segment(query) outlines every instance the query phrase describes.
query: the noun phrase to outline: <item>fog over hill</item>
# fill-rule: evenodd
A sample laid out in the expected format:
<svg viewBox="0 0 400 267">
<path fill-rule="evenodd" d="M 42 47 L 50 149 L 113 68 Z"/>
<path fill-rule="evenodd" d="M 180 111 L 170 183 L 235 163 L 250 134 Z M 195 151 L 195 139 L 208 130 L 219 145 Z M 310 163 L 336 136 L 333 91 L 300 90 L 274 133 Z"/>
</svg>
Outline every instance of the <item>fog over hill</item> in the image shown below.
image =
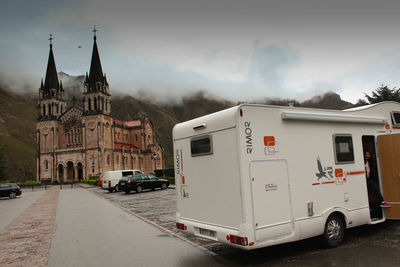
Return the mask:
<svg viewBox="0 0 400 267">
<path fill-rule="evenodd" d="M 157 140 L 165 150 L 166 167 L 173 167 L 172 138 L 172 129 L 175 124 L 231 107 L 240 103 L 227 100 L 222 97 L 215 96 L 211 91 L 200 91 L 181 96 L 173 100 L 162 99 L 148 94 L 144 91 L 134 92 L 130 95 L 119 93 L 117 88 L 110 87 L 111 96 L 112 116 L 117 119 L 126 121 L 138 119 L 139 115 L 146 115 L 151 119 L 155 126 Z M 36 165 L 34 134 L 37 116 L 37 89 L 14 90 L 12 86 L 7 86 L 3 80 L 0 87 L 0 149 L 6 157 L 5 164 L 7 178 L 18 181 L 35 179 Z M 273 99 L 269 98 L 255 99 L 252 103 L 288 106 L 289 105 L 317 108 L 342 109 L 354 107 L 353 104 L 342 100 L 339 94 L 329 92 L 323 95 L 316 96 L 304 102 L 300 102 L 293 99 Z M 68 106 L 73 104 L 73 97 L 77 99 L 76 104 L 81 105 L 81 97 L 83 90 L 84 75 L 73 76 L 60 71 L 59 78 L 62 82 Z"/>
</svg>

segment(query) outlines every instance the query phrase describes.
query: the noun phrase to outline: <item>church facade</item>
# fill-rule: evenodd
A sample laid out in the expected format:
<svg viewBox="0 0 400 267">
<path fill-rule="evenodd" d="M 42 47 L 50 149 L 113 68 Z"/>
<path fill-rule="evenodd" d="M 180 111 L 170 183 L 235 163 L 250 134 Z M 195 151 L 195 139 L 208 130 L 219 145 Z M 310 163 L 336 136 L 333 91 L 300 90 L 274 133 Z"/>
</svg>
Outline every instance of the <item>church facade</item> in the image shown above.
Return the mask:
<svg viewBox="0 0 400 267">
<path fill-rule="evenodd" d="M 109 86 L 106 77 L 103 73 L 97 46 L 96 34 L 94 39 L 90 70 L 86 75 L 83 85 L 82 106 L 74 104 L 68 107 L 64 97 L 65 91 L 62 85 L 62 81 L 58 79 L 52 46 L 52 38 L 50 38 L 50 49 L 45 79 L 39 89 L 38 112 L 38 120 L 36 130 L 37 156 L 37 181 L 53 183 L 69 183 L 100 176 L 109 170 L 139 169 L 146 173 L 150 173 L 158 169 L 162 169 L 164 164 L 163 149 L 157 142 L 155 135 L 154 126 L 150 119 L 143 116 L 138 120 L 128 121 L 120 121 L 113 118 L 111 114 L 111 108 Z"/>
</svg>

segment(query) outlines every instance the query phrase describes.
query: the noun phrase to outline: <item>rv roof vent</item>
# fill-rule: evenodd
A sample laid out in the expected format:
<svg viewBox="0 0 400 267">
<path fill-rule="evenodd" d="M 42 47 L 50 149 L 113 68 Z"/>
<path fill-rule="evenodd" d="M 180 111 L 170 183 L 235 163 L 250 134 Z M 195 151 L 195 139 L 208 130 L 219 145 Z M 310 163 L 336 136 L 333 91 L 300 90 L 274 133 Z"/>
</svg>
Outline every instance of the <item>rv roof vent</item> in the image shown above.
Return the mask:
<svg viewBox="0 0 400 267">
<path fill-rule="evenodd" d="M 207 127 L 206 126 L 205 124 L 202 124 L 194 127 L 192 128 L 195 130 L 199 130 Z"/>
<path fill-rule="evenodd" d="M 400 111 L 392 111 L 391 113 L 393 125 L 398 126 L 400 126 Z"/>
</svg>

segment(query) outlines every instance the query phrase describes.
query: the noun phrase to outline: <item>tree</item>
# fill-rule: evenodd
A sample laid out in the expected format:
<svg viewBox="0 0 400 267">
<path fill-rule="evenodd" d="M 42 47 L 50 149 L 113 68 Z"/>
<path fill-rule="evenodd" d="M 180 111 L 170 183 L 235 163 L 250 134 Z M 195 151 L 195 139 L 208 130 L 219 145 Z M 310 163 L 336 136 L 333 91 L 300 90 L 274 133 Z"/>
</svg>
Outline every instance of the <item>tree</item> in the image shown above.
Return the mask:
<svg viewBox="0 0 400 267">
<path fill-rule="evenodd" d="M 370 93 L 373 95 L 364 94 L 370 104 L 377 103 L 384 101 L 393 101 L 400 102 L 400 89 L 396 89 L 396 86 L 392 89 L 388 88 L 388 86 L 386 86 L 382 85 Z"/>
</svg>

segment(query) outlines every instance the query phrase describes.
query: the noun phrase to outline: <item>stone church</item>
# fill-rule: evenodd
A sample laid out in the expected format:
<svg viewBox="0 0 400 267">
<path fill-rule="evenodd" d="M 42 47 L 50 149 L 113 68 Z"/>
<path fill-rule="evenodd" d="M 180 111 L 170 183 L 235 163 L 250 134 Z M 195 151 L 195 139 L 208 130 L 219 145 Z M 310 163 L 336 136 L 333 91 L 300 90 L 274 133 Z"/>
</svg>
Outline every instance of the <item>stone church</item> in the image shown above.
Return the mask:
<svg viewBox="0 0 400 267">
<path fill-rule="evenodd" d="M 127 121 L 121 121 L 114 119 L 111 115 L 111 109 L 109 85 L 102 69 L 96 38 L 96 30 L 94 30 L 94 39 L 90 70 L 86 76 L 83 84 L 82 107 L 75 103 L 68 107 L 64 97 L 65 90 L 63 88 L 62 81 L 58 79 L 52 46 L 52 37 L 50 37 L 50 49 L 46 74 L 44 82 L 42 81 L 39 89 L 38 118 L 36 135 L 37 147 L 37 180 L 52 183 L 69 183 L 101 175 L 105 172 L 111 170 L 138 169 L 146 173 L 150 173 L 157 169 L 163 169 L 163 148 L 156 142 L 154 126 L 150 119 L 143 117 L 139 120 Z"/>
</svg>

